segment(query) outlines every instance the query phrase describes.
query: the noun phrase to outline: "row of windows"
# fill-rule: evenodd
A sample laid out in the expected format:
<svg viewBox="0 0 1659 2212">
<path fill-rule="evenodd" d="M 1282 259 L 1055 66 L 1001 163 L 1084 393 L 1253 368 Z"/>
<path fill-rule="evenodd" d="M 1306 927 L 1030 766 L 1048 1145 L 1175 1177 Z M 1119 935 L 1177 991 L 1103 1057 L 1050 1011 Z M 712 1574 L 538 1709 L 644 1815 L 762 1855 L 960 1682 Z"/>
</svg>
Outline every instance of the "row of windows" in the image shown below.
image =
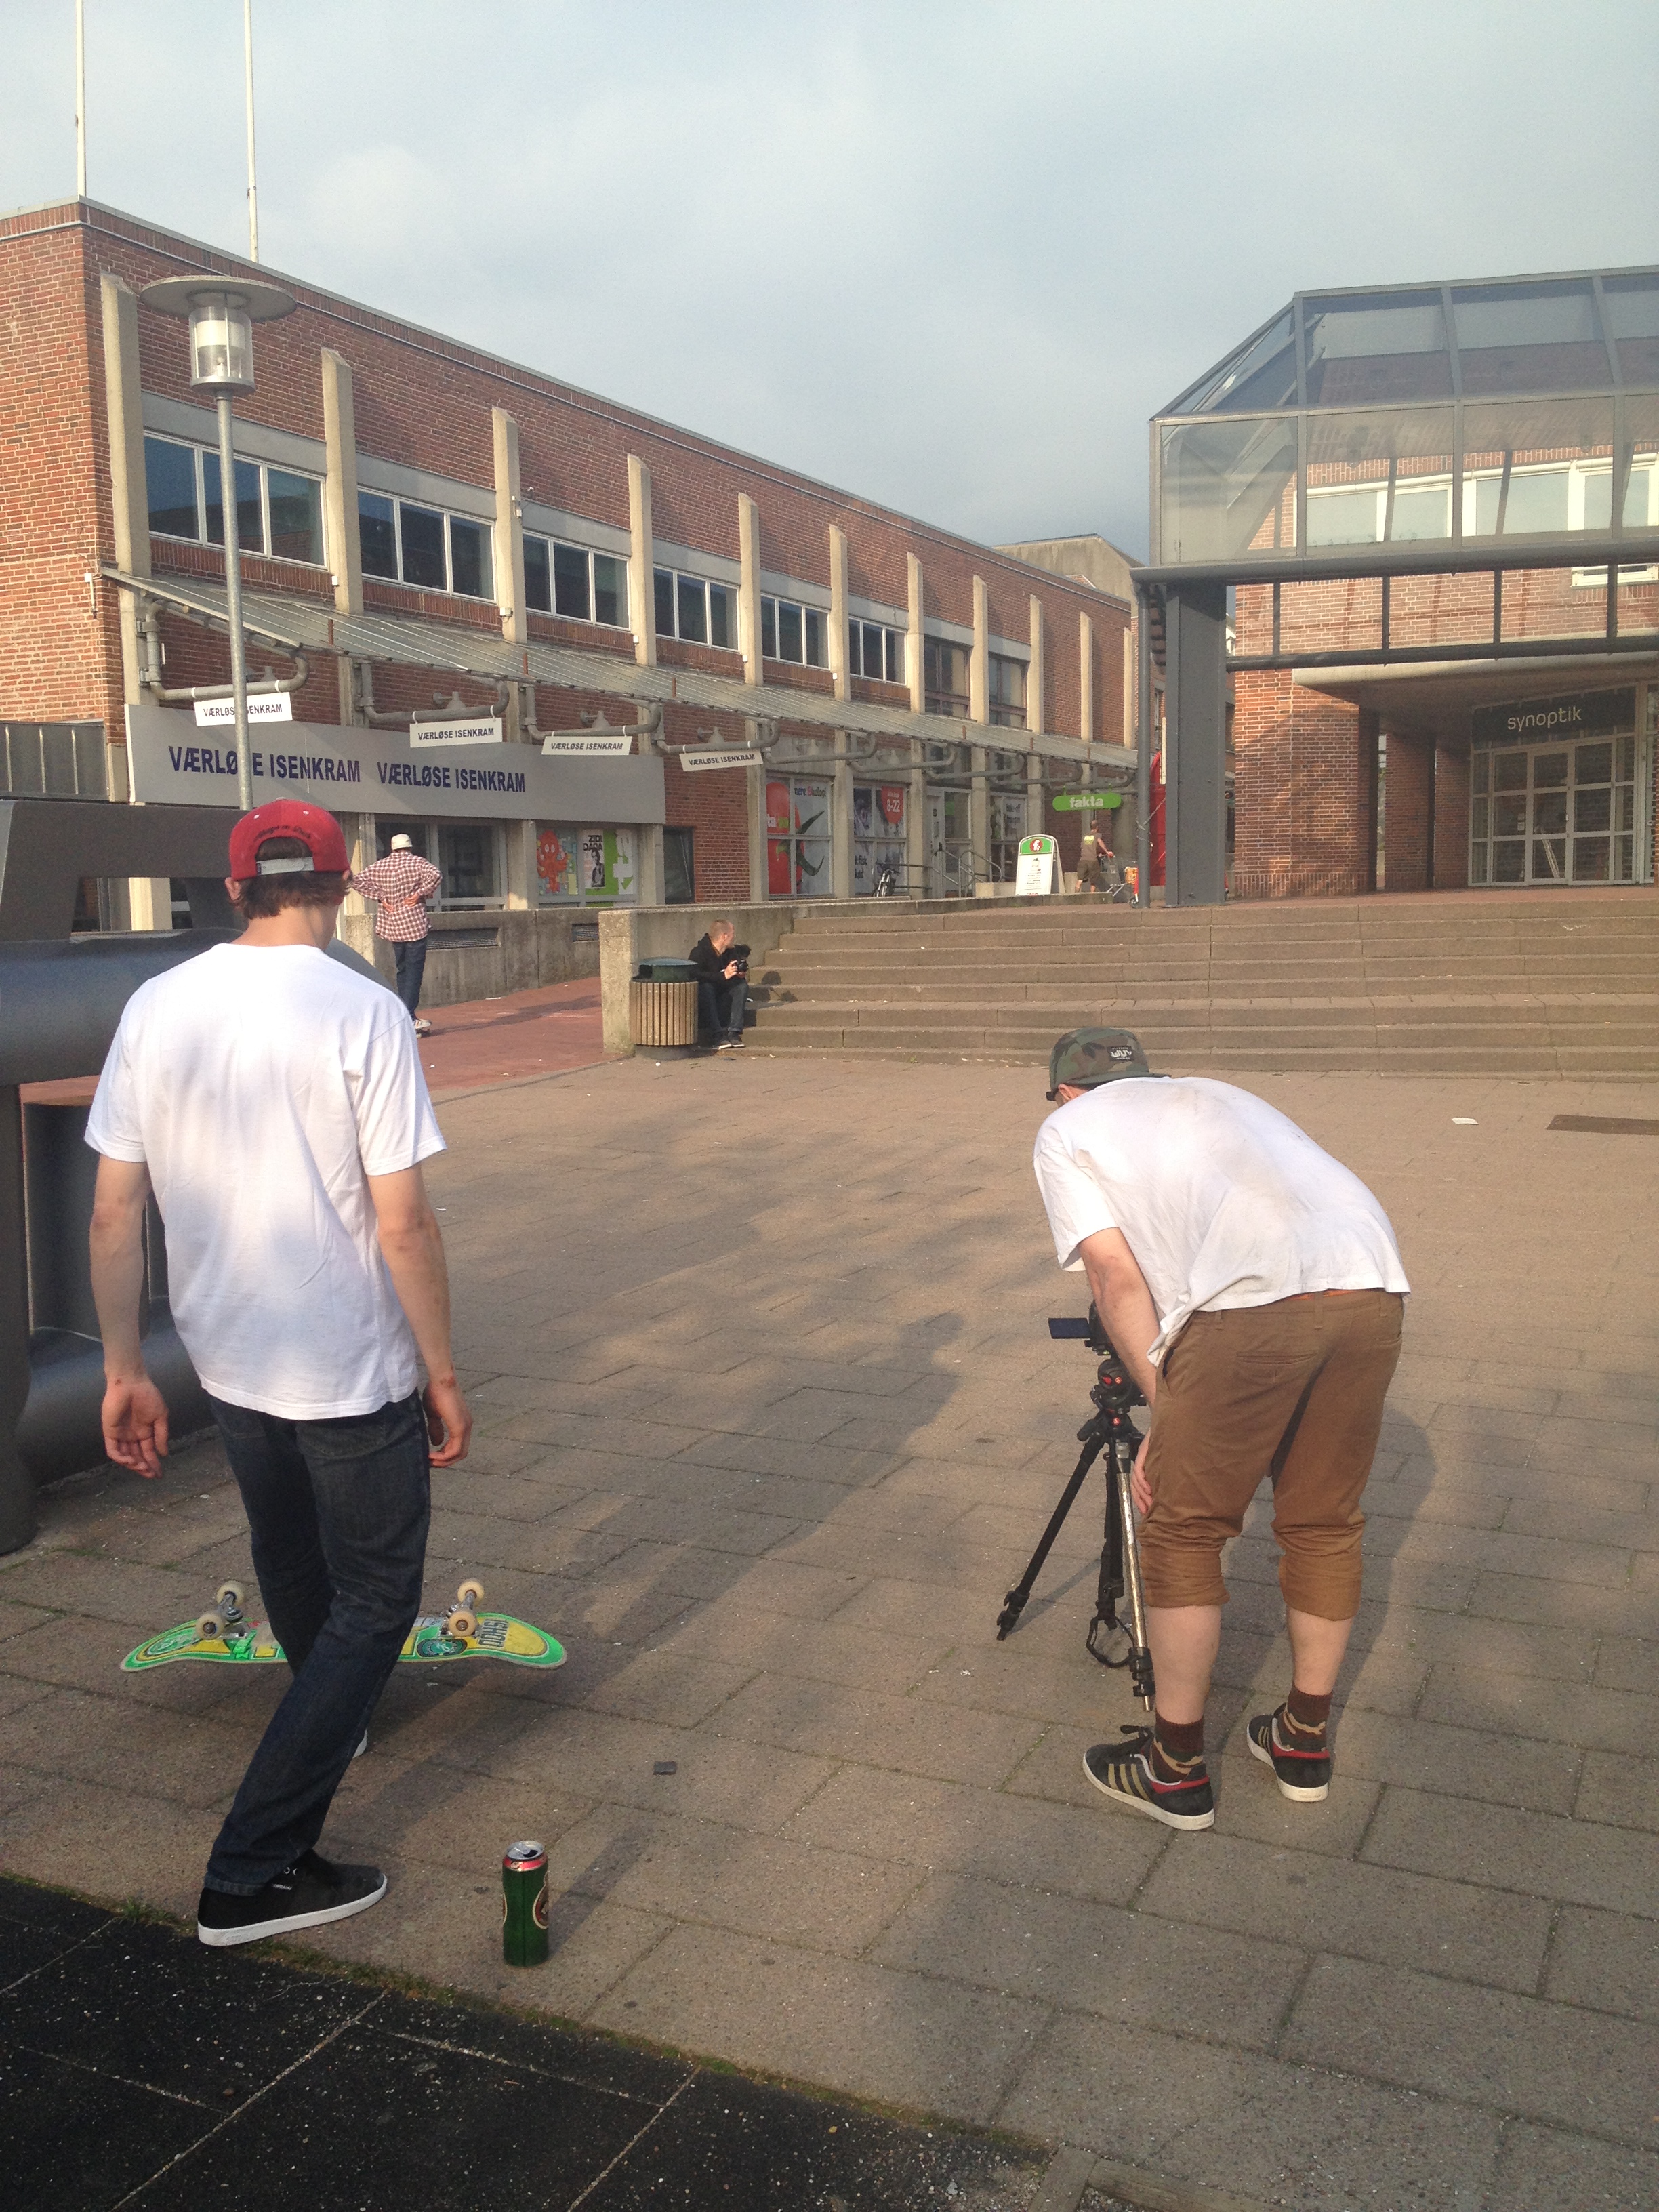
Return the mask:
<svg viewBox="0 0 1659 2212">
<path fill-rule="evenodd" d="M 468 598 L 489 599 L 494 592 L 489 528 L 476 520 L 360 489 L 358 503 L 362 566 L 364 574 Z M 526 605 L 534 611 L 621 629 L 629 626 L 628 564 L 623 558 L 527 533 L 524 540 Z M 237 459 L 238 530 L 242 548 L 319 566 L 324 563 L 320 482 L 266 465 Z M 146 436 L 149 526 L 153 533 L 198 542 L 222 544 L 218 455 L 210 449 Z M 737 648 L 735 594 L 729 586 L 660 567 L 653 572 L 658 635 L 730 649 Z M 818 610 L 766 594 L 761 600 L 763 657 L 814 667 L 827 666 L 828 618 Z M 900 684 L 906 683 L 906 633 L 895 628 L 855 619 L 848 623 L 848 668 L 853 675 Z M 928 638 L 926 650 L 930 711 L 968 714 L 966 649 Z M 992 722 L 1020 726 L 1024 720 L 1024 663 L 994 653 L 992 657 Z"/>
<path fill-rule="evenodd" d="M 238 458 L 234 468 L 238 539 L 244 550 L 317 566 L 324 565 L 320 481 L 269 465 Z M 146 434 L 144 450 L 149 530 L 155 534 L 194 543 L 222 544 L 224 535 L 219 454 L 216 451 Z"/>
<path fill-rule="evenodd" d="M 1609 463 L 1598 465 L 1561 463 L 1511 467 L 1506 482 L 1502 469 L 1466 471 L 1463 482 L 1463 529 L 1467 537 L 1607 530 L 1612 515 L 1612 475 Z M 1387 483 L 1309 489 L 1307 533 L 1310 547 L 1450 538 L 1453 495 L 1449 474 L 1395 480 L 1390 512 Z M 1630 469 L 1622 516 L 1626 527 L 1648 527 L 1658 520 L 1659 465 L 1638 465 Z"/>
<path fill-rule="evenodd" d="M 418 587 L 480 599 L 494 597 L 489 528 L 482 522 L 360 489 L 358 504 L 362 574 Z"/>
<path fill-rule="evenodd" d="M 629 623 L 627 562 L 622 559 L 568 543 L 526 535 L 524 544 L 526 605 L 533 611 L 625 629 Z"/>
</svg>

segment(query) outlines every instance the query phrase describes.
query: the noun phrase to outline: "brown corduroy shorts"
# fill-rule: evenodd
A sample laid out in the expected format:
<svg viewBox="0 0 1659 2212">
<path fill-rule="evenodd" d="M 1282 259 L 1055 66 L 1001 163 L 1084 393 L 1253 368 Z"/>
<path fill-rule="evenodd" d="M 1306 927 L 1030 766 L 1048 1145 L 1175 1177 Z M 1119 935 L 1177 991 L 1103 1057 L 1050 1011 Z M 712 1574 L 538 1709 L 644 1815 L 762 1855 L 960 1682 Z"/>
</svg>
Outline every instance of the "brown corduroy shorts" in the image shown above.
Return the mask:
<svg viewBox="0 0 1659 2212">
<path fill-rule="evenodd" d="M 1376 1289 L 1298 1297 L 1260 1307 L 1194 1315 L 1164 1357 L 1154 1406 L 1146 1468 L 1154 1499 L 1139 1538 L 1146 1602 L 1160 1608 L 1225 1603 L 1218 1554 L 1224 1543 L 1239 1533 L 1249 1504 L 1264 1477 L 1273 1480 L 1281 1590 L 1287 1606 L 1318 1617 L 1344 1621 L 1357 1613 L 1360 1596 L 1361 1497 L 1375 1455 L 1385 1395 L 1400 1354 L 1403 1297 Z"/>
</svg>

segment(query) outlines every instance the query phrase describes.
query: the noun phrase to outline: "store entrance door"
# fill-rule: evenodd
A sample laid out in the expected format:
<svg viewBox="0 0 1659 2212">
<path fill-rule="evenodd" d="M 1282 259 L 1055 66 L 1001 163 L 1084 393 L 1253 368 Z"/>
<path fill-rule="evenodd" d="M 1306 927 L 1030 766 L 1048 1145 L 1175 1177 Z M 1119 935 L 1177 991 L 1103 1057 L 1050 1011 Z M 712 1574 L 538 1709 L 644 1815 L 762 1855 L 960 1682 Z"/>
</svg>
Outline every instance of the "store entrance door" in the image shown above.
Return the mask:
<svg viewBox="0 0 1659 2212">
<path fill-rule="evenodd" d="M 1471 884 L 1515 885 L 1633 882 L 1638 878 L 1634 833 L 1637 818 L 1637 747 L 1633 735 L 1559 744 L 1476 750 L 1471 760 Z"/>
</svg>

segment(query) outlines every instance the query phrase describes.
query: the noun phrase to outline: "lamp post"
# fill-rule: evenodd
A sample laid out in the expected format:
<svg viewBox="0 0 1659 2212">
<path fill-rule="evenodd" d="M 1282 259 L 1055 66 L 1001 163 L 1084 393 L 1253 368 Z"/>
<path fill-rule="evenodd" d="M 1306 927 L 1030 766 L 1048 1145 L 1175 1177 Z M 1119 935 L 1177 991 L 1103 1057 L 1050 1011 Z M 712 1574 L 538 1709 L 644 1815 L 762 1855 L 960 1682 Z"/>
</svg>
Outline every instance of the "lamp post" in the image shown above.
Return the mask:
<svg viewBox="0 0 1659 2212">
<path fill-rule="evenodd" d="M 246 812 L 254 805 L 247 720 L 246 654 L 242 620 L 240 559 L 233 437 L 233 395 L 254 390 L 252 324 L 277 319 L 294 312 L 297 302 L 282 287 L 244 277 L 230 281 L 188 276 L 167 279 L 147 286 L 138 296 L 143 306 L 189 321 L 191 386 L 216 397 L 221 500 L 234 700 L 239 808 Z"/>
</svg>

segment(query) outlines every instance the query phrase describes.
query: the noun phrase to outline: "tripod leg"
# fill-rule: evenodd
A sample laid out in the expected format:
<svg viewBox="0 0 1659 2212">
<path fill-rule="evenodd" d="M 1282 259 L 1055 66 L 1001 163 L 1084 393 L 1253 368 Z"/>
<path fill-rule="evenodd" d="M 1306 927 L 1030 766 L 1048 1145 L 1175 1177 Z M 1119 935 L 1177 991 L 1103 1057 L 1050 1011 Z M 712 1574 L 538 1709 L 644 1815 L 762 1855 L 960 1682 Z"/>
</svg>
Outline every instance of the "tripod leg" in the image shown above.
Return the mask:
<svg viewBox="0 0 1659 2212">
<path fill-rule="evenodd" d="M 1155 1691 L 1152 1666 L 1146 1635 L 1146 1610 L 1131 1482 L 1133 1459 L 1115 1438 L 1112 1449 L 1112 1472 L 1121 1532 L 1127 1589 L 1130 1609 L 1129 1632 L 1132 1647 L 1129 1662 L 1134 1692 L 1146 1709 L 1152 1710 Z"/>
<path fill-rule="evenodd" d="M 1131 1638 L 1117 1616 L 1116 1603 L 1125 1589 L 1121 1525 L 1115 1480 L 1109 1473 L 1100 1571 L 1095 1613 L 1085 1638 L 1085 1648 L 1102 1665 L 1118 1669 L 1128 1664 L 1133 1655 Z"/>
<path fill-rule="evenodd" d="M 1006 1593 L 1004 1607 L 997 1620 L 997 1639 L 1002 1641 L 1018 1623 L 1037 1577 L 1105 1439 L 1093 1433 L 1093 1425 L 1081 1432 L 1086 1446 L 1019 1583 Z"/>
</svg>

